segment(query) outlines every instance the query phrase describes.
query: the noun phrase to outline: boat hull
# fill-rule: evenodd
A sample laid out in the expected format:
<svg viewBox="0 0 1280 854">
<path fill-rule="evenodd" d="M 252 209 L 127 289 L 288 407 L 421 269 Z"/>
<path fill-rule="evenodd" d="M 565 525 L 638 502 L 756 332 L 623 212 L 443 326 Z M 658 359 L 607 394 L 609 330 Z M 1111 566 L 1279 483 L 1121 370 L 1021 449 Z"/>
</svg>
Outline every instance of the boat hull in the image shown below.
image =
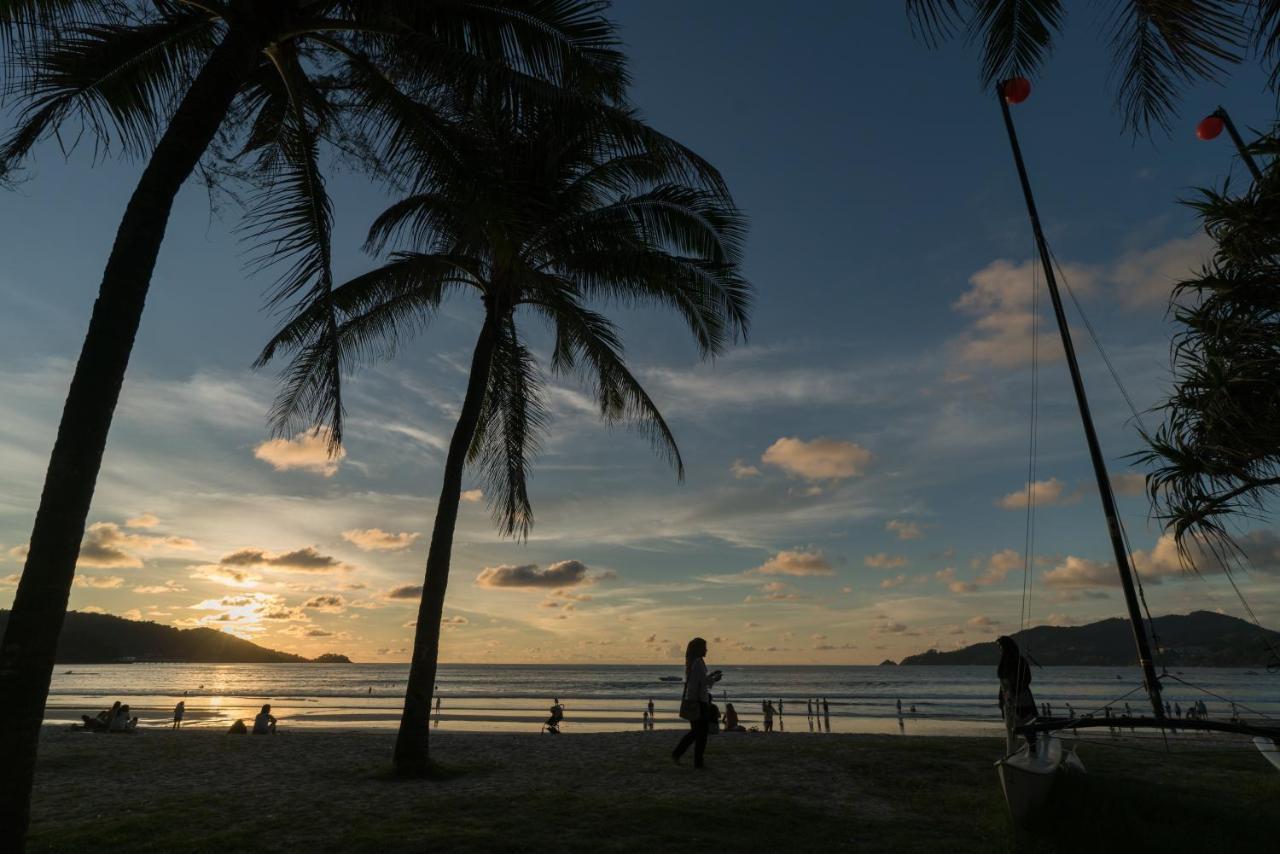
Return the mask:
<svg viewBox="0 0 1280 854">
<path fill-rule="evenodd" d="M 1047 802 L 1064 760 L 1064 753 L 1061 740 L 1054 735 L 1042 735 L 1037 741 L 1037 749 L 1033 752 L 1026 744 L 1011 755 L 995 763 L 1007 804 L 1015 822 L 1024 823 L 1037 813 Z"/>
<path fill-rule="evenodd" d="M 1280 770 L 1280 752 L 1277 748 L 1276 742 L 1272 739 L 1264 737 L 1254 737 L 1253 743 L 1266 759 L 1278 770 Z"/>
</svg>

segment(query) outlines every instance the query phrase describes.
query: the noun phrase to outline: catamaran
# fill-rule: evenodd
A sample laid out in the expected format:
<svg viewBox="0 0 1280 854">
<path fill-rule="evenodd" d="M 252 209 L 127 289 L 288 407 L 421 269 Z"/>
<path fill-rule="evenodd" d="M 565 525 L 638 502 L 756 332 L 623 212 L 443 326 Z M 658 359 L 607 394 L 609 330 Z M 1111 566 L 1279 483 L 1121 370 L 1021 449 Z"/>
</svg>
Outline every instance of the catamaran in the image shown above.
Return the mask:
<svg viewBox="0 0 1280 854">
<path fill-rule="evenodd" d="M 1098 440 L 1057 281 L 1053 256 L 1045 239 L 1009 106 L 1026 101 L 1031 89 L 1028 79 L 1017 77 L 999 83 L 996 90 L 1065 356 L 1106 522 L 1143 677 L 1142 687 L 1150 700 L 1152 716 L 1132 716 L 1042 717 L 1028 723 L 1009 722 L 1006 754 L 995 763 L 1006 801 L 1015 820 L 1021 822 L 1035 814 L 1049 799 L 1057 773 L 1065 767 L 1082 771 L 1084 766 L 1074 752 L 1066 750 L 1056 733 L 1065 729 L 1077 730 L 1098 727 L 1234 733 L 1254 737 L 1254 744 L 1267 760 L 1280 770 L 1280 728 L 1252 725 L 1239 720 L 1177 719 L 1175 724 L 1167 720 L 1147 625 L 1142 616 L 1132 561 L 1125 539 L 1111 483 Z M 1034 740 L 1016 747 L 1017 736 L 1034 736 Z M 1028 501 L 1032 501 L 1032 487 L 1028 482 Z"/>
</svg>

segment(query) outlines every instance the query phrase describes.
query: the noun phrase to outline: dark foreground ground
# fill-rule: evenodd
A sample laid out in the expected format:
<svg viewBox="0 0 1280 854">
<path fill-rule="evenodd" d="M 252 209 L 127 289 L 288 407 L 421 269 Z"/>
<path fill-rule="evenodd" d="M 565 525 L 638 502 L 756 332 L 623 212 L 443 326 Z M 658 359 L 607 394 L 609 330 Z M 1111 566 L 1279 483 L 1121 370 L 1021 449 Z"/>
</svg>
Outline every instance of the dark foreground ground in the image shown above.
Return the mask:
<svg viewBox="0 0 1280 854">
<path fill-rule="evenodd" d="M 438 779 L 403 781 L 388 776 L 393 734 L 362 732 L 283 732 L 273 737 L 234 737 L 207 731 L 154 731 L 112 736 L 48 728 L 42 742 L 30 842 L 32 851 L 248 851 L 447 851 L 652 852 L 965 851 L 1217 852 L 1274 850 L 1280 776 L 1247 742 L 1178 743 L 1166 754 L 1158 740 L 1099 737 L 1079 747 L 1089 774 L 1060 779 L 1055 810 L 1033 829 L 1014 832 L 1006 813 L 992 764 L 1004 742 L 995 739 L 793 734 L 713 736 L 705 772 L 671 764 L 668 732 L 564 735 L 442 733 L 433 737 L 433 751 L 442 766 Z"/>
</svg>

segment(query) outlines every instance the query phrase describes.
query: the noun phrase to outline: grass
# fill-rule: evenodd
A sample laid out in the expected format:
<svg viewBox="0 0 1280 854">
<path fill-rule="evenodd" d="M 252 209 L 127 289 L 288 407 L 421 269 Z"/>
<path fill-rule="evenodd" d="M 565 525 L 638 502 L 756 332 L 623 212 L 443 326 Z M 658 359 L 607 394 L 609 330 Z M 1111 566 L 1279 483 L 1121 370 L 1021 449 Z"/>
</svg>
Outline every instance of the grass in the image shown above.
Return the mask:
<svg viewBox="0 0 1280 854">
<path fill-rule="evenodd" d="M 145 733 L 133 738 L 49 732 L 42 747 L 30 844 L 31 851 L 369 851 L 619 852 L 880 851 L 1258 851 L 1272 830 L 1271 810 L 1280 796 L 1280 775 L 1245 744 L 1180 745 L 1170 754 L 1152 752 L 1157 743 L 1102 739 L 1080 749 L 1089 774 L 1061 778 L 1053 811 L 1031 829 L 1012 828 L 991 765 L 1002 744 L 995 739 L 870 736 L 718 736 L 709 747 L 707 772 L 672 765 L 666 757 L 671 734 L 519 735 L 448 734 L 433 737 L 434 749 L 450 773 L 432 780 L 397 780 L 386 774 L 392 736 L 372 733 L 287 733 L 272 739 L 234 738 L 211 732 Z"/>
</svg>

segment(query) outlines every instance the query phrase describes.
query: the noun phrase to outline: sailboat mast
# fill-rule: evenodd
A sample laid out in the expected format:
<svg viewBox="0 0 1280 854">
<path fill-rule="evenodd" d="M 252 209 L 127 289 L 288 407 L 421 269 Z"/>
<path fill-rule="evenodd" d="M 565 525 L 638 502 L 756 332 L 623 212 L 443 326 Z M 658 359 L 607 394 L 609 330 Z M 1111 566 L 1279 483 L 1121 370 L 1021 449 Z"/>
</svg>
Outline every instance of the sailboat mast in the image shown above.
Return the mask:
<svg viewBox="0 0 1280 854">
<path fill-rule="evenodd" d="M 1097 436 L 1046 240 L 1044 236 L 1007 100 L 1004 95 L 1005 83 L 1000 83 L 996 88 L 1034 235 L 1062 342 L 1117 565 L 1146 687 L 1157 719 L 1164 719 L 1164 711 L 1150 647 L 1140 610 L 1128 553 L 1122 535 L 1114 495 Z"/>
</svg>

